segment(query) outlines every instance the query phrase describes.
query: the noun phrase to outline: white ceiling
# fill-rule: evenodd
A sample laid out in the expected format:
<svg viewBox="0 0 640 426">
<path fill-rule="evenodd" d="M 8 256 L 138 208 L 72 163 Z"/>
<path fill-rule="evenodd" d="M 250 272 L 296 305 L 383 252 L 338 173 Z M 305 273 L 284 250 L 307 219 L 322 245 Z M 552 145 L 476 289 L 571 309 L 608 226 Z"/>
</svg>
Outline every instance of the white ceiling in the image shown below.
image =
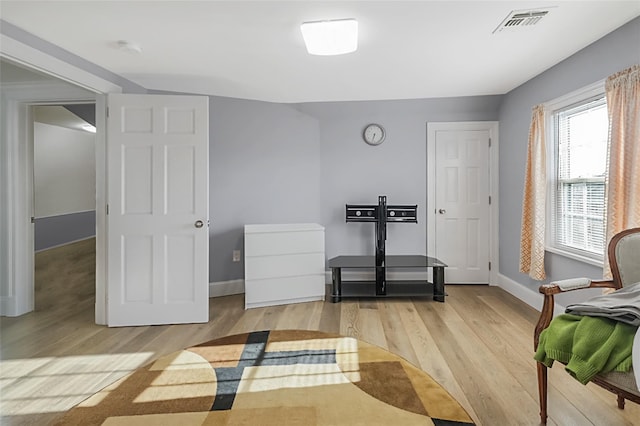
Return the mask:
<svg viewBox="0 0 640 426">
<path fill-rule="evenodd" d="M 504 94 L 629 21 L 640 15 L 640 1 L 525 1 L 303 1 L 94 1 L 2 1 L 0 5 L 0 18 L 147 88 L 282 102 L 401 99 L 498 94 Z M 355 53 L 331 57 L 310 56 L 306 53 L 299 27 L 302 22 L 355 17 L 359 23 L 359 48 Z M 551 12 L 534 26 L 492 33 L 511 11 L 543 7 Z M 142 54 L 133 54 L 117 49 L 117 40 L 126 40 L 141 45 Z"/>
</svg>

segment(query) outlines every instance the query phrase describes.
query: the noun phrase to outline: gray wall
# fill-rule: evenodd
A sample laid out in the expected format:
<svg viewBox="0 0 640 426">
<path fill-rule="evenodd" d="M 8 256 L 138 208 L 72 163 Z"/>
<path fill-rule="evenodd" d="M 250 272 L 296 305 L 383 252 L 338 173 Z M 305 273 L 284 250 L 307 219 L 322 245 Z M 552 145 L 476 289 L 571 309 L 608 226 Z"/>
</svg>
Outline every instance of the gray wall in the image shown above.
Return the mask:
<svg viewBox="0 0 640 426">
<path fill-rule="evenodd" d="M 636 19 L 594 43 L 505 95 L 500 110 L 500 271 L 505 276 L 532 290 L 537 290 L 539 283 L 518 272 L 519 258 L 519 242 L 528 132 L 533 106 L 556 98 L 603 79 L 616 72 L 640 62 L 640 17 Z M 602 269 L 572 259 L 546 252 L 546 262 L 547 282 L 560 279 L 582 276 L 598 279 L 602 279 Z M 574 298 L 560 297 L 559 303 L 566 304 Z"/>
<path fill-rule="evenodd" d="M 40 218 L 35 220 L 35 237 L 34 246 L 36 251 L 42 250 L 66 244 L 95 236 L 96 232 L 96 216 L 95 211 L 87 211 L 85 212 L 76 213 Z"/>
<path fill-rule="evenodd" d="M 217 97 L 210 97 L 210 279 L 213 282 L 244 278 L 243 262 L 232 262 L 232 252 L 235 248 L 243 251 L 243 230 L 244 224 L 312 222 L 321 223 L 320 186 L 320 148 L 318 120 L 298 111 L 292 106 L 273 103 Z"/>
<path fill-rule="evenodd" d="M 34 152 L 33 159 L 34 217 L 39 218 L 96 210 L 96 135 L 85 131 L 66 128 L 39 122 L 35 122 L 33 135 L 34 141 Z M 38 106 L 38 111 L 42 108 L 53 108 L 48 106 Z"/>
</svg>

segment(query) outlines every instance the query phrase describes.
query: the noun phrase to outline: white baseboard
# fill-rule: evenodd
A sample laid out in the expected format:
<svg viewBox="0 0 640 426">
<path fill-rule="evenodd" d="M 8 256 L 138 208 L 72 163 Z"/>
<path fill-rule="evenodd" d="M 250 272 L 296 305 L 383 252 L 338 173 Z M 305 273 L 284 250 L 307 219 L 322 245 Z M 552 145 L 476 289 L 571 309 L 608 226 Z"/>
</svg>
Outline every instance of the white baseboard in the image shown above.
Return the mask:
<svg viewBox="0 0 640 426">
<path fill-rule="evenodd" d="M 238 280 L 233 280 L 218 282 L 213 282 L 209 283 L 209 298 L 218 297 L 237 294 L 242 294 L 245 292 L 244 281 L 243 279 L 236 279 Z"/>
<path fill-rule="evenodd" d="M 535 309 L 541 312 L 543 301 L 543 295 L 537 292 L 532 290 L 521 284 L 501 274 L 498 274 L 498 286 Z M 565 308 L 557 303 L 555 303 L 554 312 L 554 316 L 564 313 Z"/>
</svg>

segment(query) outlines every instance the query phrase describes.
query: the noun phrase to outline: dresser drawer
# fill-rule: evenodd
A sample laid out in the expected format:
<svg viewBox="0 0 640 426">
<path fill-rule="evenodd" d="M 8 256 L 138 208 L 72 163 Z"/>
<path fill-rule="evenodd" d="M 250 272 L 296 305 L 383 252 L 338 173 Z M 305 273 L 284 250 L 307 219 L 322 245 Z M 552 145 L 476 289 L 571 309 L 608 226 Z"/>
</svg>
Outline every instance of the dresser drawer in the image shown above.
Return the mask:
<svg viewBox="0 0 640 426">
<path fill-rule="evenodd" d="M 245 256 L 256 256 L 286 254 L 303 253 L 324 252 L 324 230 L 317 230 L 313 231 L 299 231 L 267 232 L 245 233 Z"/>
<path fill-rule="evenodd" d="M 245 281 L 245 304 L 246 308 L 292 303 L 297 301 L 324 300 L 325 292 L 325 280 L 324 275 L 318 276 L 303 276 L 279 278 L 274 278 L 259 280 L 251 280 Z"/>
<path fill-rule="evenodd" d="M 324 253 L 306 253 L 304 254 L 296 254 L 272 256 L 245 257 L 245 280 L 296 276 L 322 274 L 324 273 Z"/>
</svg>

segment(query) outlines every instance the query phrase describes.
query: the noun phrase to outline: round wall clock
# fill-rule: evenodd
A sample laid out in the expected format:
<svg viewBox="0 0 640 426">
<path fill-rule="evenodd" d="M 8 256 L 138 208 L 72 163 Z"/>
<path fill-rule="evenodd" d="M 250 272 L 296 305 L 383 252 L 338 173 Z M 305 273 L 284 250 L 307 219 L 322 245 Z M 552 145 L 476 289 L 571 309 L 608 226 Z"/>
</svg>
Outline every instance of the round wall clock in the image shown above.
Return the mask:
<svg viewBox="0 0 640 426">
<path fill-rule="evenodd" d="M 385 137 L 385 130 L 381 125 L 377 124 L 370 124 L 365 127 L 363 134 L 363 138 L 365 142 L 371 145 L 379 145 L 384 141 Z"/>
</svg>

